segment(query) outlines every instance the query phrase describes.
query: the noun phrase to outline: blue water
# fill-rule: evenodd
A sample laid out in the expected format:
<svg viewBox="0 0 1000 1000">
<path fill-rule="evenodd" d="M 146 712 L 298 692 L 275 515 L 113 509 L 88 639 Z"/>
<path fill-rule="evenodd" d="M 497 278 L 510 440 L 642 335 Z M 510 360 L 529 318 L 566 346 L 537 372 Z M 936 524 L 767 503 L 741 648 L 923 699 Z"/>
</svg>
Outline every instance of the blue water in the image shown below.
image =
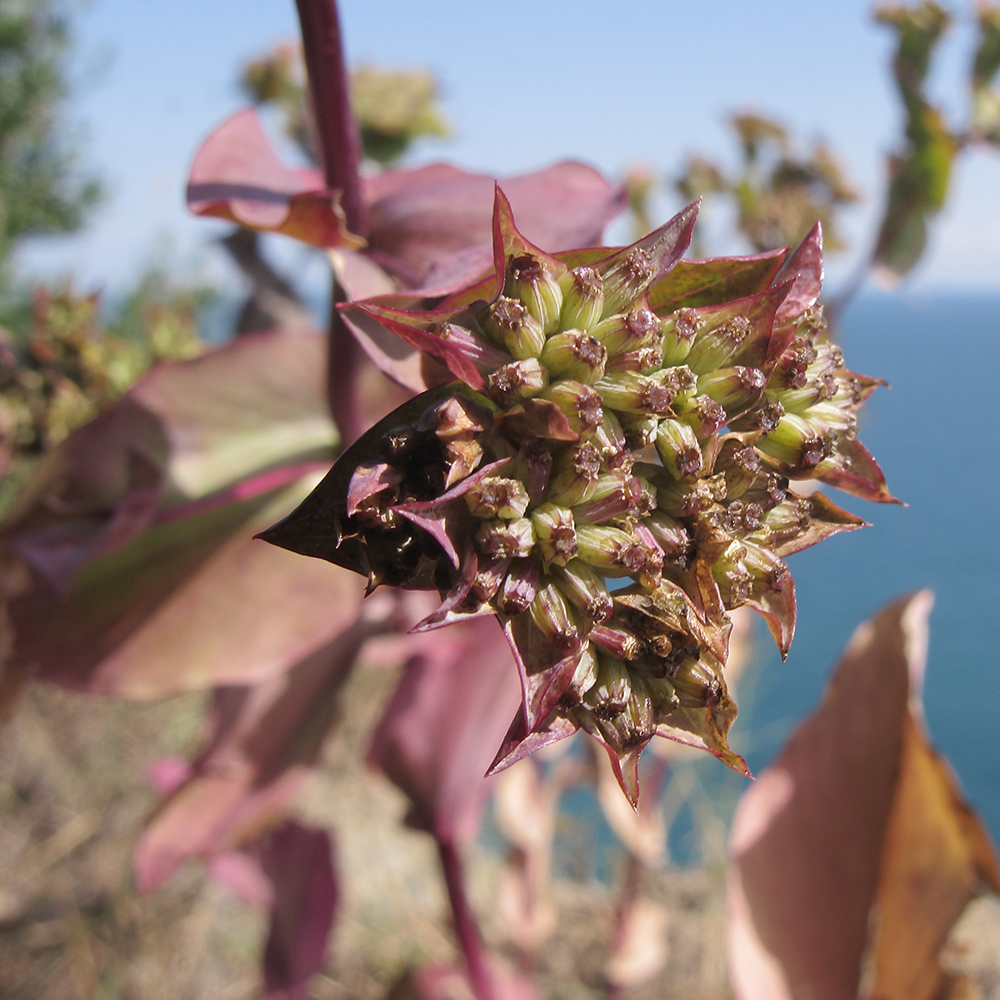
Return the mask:
<svg viewBox="0 0 1000 1000">
<path fill-rule="evenodd" d="M 867 503 L 830 491 L 834 499 L 872 523 L 870 528 L 836 537 L 788 560 L 796 582 L 799 612 L 797 634 L 785 665 L 772 652 L 757 670 L 749 703 L 731 733 L 734 748 L 745 752 L 752 770 L 759 771 L 775 754 L 795 721 L 817 704 L 830 669 L 857 624 L 895 596 L 927 586 L 936 593 L 925 693 L 926 716 L 933 742 L 946 754 L 974 805 L 1000 842 L 1000 747 L 995 738 L 1000 702 L 1000 542 L 995 521 L 1000 513 L 1000 445 L 990 428 L 993 407 L 1000 396 L 1000 297 L 945 296 L 920 299 L 871 295 L 854 302 L 842 317 L 837 334 L 851 369 L 888 379 L 893 388 L 878 390 L 862 410 L 860 437 L 880 462 L 893 493 L 908 503 L 907 508 Z"/>
</svg>

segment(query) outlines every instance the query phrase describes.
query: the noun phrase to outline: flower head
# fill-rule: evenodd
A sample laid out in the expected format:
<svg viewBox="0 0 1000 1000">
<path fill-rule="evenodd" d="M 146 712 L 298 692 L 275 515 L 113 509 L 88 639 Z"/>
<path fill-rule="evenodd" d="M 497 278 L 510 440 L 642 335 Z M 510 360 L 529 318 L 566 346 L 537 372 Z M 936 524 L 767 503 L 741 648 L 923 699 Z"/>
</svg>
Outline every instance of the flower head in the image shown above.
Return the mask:
<svg viewBox="0 0 1000 1000">
<path fill-rule="evenodd" d="M 822 275 L 818 226 L 794 253 L 681 262 L 694 225 L 696 205 L 630 247 L 545 254 L 517 232 L 507 199 L 496 189 L 493 274 L 430 308 L 413 309 L 413 295 L 388 296 L 344 307 L 348 323 L 377 323 L 439 362 L 457 380 L 427 391 L 387 417 L 345 452 L 312 497 L 264 537 L 280 545 L 350 566 L 377 584 L 438 589 L 443 603 L 416 629 L 432 629 L 469 616 L 496 615 L 505 630 L 521 677 L 524 704 L 494 762 L 495 770 L 582 727 L 607 747 L 623 789 L 636 801 L 638 756 L 655 734 L 706 748 L 736 769 L 747 770 L 725 740 L 736 711 L 724 678 L 731 610 L 747 604 L 762 613 L 784 656 L 795 628 L 794 585 L 783 558 L 833 533 L 863 524 L 818 493 L 795 493 L 792 480 L 819 480 L 873 500 L 891 500 L 880 470 L 856 438 L 856 409 L 878 383 L 848 371 L 816 304 Z"/>
</svg>

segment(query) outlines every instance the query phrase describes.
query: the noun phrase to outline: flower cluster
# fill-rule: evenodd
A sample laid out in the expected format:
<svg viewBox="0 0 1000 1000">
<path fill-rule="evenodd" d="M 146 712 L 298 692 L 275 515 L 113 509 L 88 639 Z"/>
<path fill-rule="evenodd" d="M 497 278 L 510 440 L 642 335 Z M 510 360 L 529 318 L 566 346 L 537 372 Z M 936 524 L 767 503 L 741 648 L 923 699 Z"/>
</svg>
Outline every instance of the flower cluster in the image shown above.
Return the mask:
<svg viewBox="0 0 1000 1000">
<path fill-rule="evenodd" d="M 856 410 L 877 382 L 848 371 L 816 304 L 822 274 L 818 228 L 794 253 L 682 262 L 697 212 L 695 205 L 649 236 L 624 249 L 592 248 L 551 256 L 526 241 L 516 229 L 507 201 L 498 189 L 494 219 L 494 274 L 428 309 L 412 310 L 412 295 L 350 304 L 345 315 L 358 325 L 375 321 L 436 360 L 460 380 L 432 388 L 390 415 L 347 450 L 311 498 L 264 537 L 287 547 L 330 559 L 368 575 L 370 588 L 383 584 L 440 591 L 442 605 L 416 628 L 434 628 L 472 615 L 495 614 L 503 625 L 521 675 L 524 703 L 493 766 L 498 768 L 581 727 L 607 747 L 625 792 L 636 801 L 638 755 L 655 734 L 703 747 L 742 771 L 746 767 L 725 741 L 736 710 L 724 678 L 731 610 L 747 604 L 763 614 L 784 655 L 795 623 L 794 586 L 783 558 L 835 532 L 863 524 L 817 492 L 794 493 L 789 480 L 821 480 L 870 499 L 891 500 L 878 467 L 856 439 Z"/>
</svg>

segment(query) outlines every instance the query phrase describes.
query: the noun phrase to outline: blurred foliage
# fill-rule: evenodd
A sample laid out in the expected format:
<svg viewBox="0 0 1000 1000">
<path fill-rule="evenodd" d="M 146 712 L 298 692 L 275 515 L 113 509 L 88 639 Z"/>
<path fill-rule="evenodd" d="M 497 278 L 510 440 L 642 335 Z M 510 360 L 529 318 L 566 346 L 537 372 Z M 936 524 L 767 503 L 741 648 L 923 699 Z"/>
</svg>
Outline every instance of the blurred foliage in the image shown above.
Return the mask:
<svg viewBox="0 0 1000 1000">
<path fill-rule="evenodd" d="M 847 180 L 840 162 L 827 146 L 818 141 L 807 156 L 796 155 L 788 132 L 778 121 L 750 112 L 734 116 L 730 121 L 740 146 L 742 161 L 735 175 L 730 176 L 719 166 L 706 158 L 695 156 L 689 158 L 674 185 L 686 202 L 708 195 L 720 194 L 733 200 L 737 209 L 737 226 L 755 250 L 761 252 L 799 243 L 818 218 L 823 223 L 825 252 L 829 253 L 845 249 L 839 233 L 838 209 L 859 199 L 859 195 Z"/>
<path fill-rule="evenodd" d="M 203 349 L 198 333 L 198 313 L 212 295 L 207 289 L 175 287 L 162 272 L 151 271 L 141 279 L 110 318 L 103 320 L 99 295 L 77 295 L 68 284 L 58 291 L 38 287 L 23 313 L 14 315 L 9 330 L 0 326 L 0 512 L 27 477 L 35 459 L 59 443 L 72 431 L 118 399 L 150 366 L 161 360 L 177 360 L 195 356 Z"/>
<path fill-rule="evenodd" d="M 78 174 L 74 151 L 60 113 L 68 91 L 66 64 L 69 36 L 64 4 L 58 0 L 6 0 L 0 8 L 0 268 L 18 239 L 29 235 L 76 230 L 101 191 L 95 180 Z"/>
<path fill-rule="evenodd" d="M 436 81 L 428 72 L 388 70 L 361 65 L 351 73 L 352 108 L 358 124 L 364 157 L 381 166 L 388 166 L 400 160 L 416 140 L 425 137 L 443 137 L 449 134 L 449 127 L 439 107 Z M 255 104 L 274 107 L 280 114 L 283 128 L 307 157 L 315 162 L 315 145 L 305 99 L 305 74 L 300 46 L 286 43 L 275 46 L 265 55 L 246 64 L 242 72 L 241 83 L 243 90 Z"/>
</svg>

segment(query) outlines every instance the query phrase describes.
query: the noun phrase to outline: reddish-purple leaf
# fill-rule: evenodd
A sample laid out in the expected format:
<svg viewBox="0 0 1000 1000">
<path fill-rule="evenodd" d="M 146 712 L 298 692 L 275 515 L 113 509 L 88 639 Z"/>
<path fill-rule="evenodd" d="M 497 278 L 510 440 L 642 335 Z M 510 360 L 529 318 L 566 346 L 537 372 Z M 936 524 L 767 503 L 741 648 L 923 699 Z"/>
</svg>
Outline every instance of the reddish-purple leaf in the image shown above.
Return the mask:
<svg viewBox="0 0 1000 1000">
<path fill-rule="evenodd" d="M 683 307 L 695 307 L 718 304 L 760 293 L 768 287 L 778 270 L 786 253 L 783 249 L 745 257 L 724 257 L 701 260 L 680 260 L 669 273 L 651 287 L 649 295 L 651 309 L 664 313 Z"/>
<path fill-rule="evenodd" d="M 911 693 L 911 672 L 917 680 L 923 673 L 930 594 L 923 592 L 893 605 L 856 631 L 816 712 L 800 725 L 780 756 L 744 795 L 733 823 L 729 877 L 729 954 L 733 985 L 740 1000 L 782 1000 L 807 996 L 820 1000 L 839 1000 L 857 995 L 861 965 L 898 770 Z"/>
<path fill-rule="evenodd" d="M 364 640 L 379 630 L 380 623 L 357 617 L 356 610 L 335 641 L 302 660 L 284 676 L 250 687 L 218 688 L 213 705 L 214 733 L 212 743 L 192 766 L 191 775 L 160 806 L 149 823 L 137 847 L 134 860 L 136 881 L 141 891 L 148 891 L 163 883 L 186 860 L 196 857 L 205 858 L 244 846 L 280 820 L 287 803 L 300 786 L 317 756 L 326 733 L 334 719 L 340 691 L 351 670 Z"/>
<path fill-rule="evenodd" d="M 415 170 L 386 171 L 367 180 L 370 221 L 369 244 L 372 256 L 412 288 L 425 283 L 436 261 L 476 247 L 475 256 L 447 280 L 454 288 L 481 272 L 482 250 L 491 244 L 491 217 L 496 179 L 488 175 L 471 174 L 445 164 L 436 164 Z M 626 207 L 623 188 L 611 185 L 593 169 L 579 163 L 565 162 L 529 174 L 500 179 L 524 237 L 548 253 L 598 241 L 605 225 Z M 440 274 L 432 279 L 435 287 L 446 283 Z"/>
<path fill-rule="evenodd" d="M 772 281 L 772 286 L 777 286 L 792 280 L 791 288 L 778 310 L 775 319 L 775 325 L 780 326 L 798 317 L 818 300 L 823 278 L 823 262 L 822 255 L 823 241 L 821 224 L 817 222 L 799 245 L 786 259 Z"/>
<path fill-rule="evenodd" d="M 326 188 L 318 171 L 310 169 L 290 169 L 281 162 L 266 136 L 254 109 L 247 109 L 231 117 L 208 136 L 198 151 L 190 169 L 187 190 L 187 205 L 194 214 L 224 218 L 250 228 L 281 233 L 320 247 L 355 247 L 363 245 L 362 240 L 348 232 L 339 203 L 339 193 Z"/>
<path fill-rule="evenodd" d="M 476 618 L 425 638 L 419 653 L 410 659 L 375 734 L 369 757 L 407 796 L 412 804 L 407 821 L 448 843 L 474 837 L 491 784 L 483 778 L 518 701 L 518 681 L 509 653 L 495 622 Z"/>
<path fill-rule="evenodd" d="M 333 864 L 333 846 L 327 831 L 311 830 L 289 821 L 273 833 L 260 850 L 261 865 L 274 887 L 270 927 L 263 958 L 267 1000 L 299 1000 L 307 996 L 308 979 L 321 969 L 329 936 L 339 909 L 339 892 Z"/>
<path fill-rule="evenodd" d="M 817 477 L 823 482 L 856 496 L 876 502 L 902 504 L 900 500 L 892 496 L 888 489 L 884 474 L 872 455 L 859 440 L 842 438 L 838 444 L 834 467 L 828 469 L 822 464 L 817 471 Z"/>
<path fill-rule="evenodd" d="M 809 521 L 800 534 L 774 545 L 773 551 L 776 556 L 783 558 L 812 546 L 825 539 L 843 531 L 850 531 L 869 526 L 867 522 L 836 505 L 823 493 L 815 492 L 803 497 L 789 491 L 789 498 L 799 503 L 806 502 L 809 506 Z"/>
</svg>

